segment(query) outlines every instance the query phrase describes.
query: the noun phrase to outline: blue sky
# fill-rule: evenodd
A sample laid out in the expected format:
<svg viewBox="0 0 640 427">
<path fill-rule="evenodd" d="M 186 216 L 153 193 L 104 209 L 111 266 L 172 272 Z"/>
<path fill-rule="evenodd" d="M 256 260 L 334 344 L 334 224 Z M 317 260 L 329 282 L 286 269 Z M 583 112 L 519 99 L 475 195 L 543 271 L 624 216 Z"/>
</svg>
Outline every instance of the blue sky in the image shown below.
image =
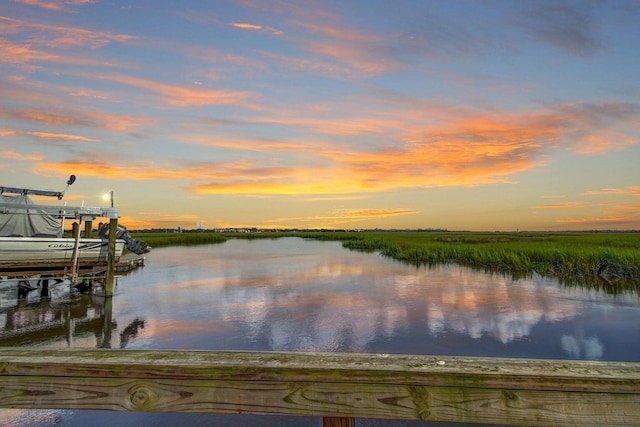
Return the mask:
<svg viewBox="0 0 640 427">
<path fill-rule="evenodd" d="M 636 1 L 284 1 L 170 1 L 4 0 L 0 10 L 0 184 L 58 189 L 72 172 L 79 178 L 66 196 L 67 204 L 104 205 L 103 194 L 112 190 L 124 224 L 129 228 L 182 227 L 355 228 L 436 228 L 478 230 L 640 229 L 640 183 L 636 163 L 640 156 L 640 51 L 640 2 Z"/>
</svg>

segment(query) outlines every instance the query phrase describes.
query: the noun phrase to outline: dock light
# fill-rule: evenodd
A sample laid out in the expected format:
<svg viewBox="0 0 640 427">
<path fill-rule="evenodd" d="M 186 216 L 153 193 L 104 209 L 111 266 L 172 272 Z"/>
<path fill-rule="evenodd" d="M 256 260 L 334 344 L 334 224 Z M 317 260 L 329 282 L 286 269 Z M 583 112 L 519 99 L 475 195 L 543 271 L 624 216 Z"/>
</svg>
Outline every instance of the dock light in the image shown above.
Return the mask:
<svg viewBox="0 0 640 427">
<path fill-rule="evenodd" d="M 114 206 L 114 192 L 113 190 L 104 194 L 103 197 L 106 200 L 110 200 L 110 207 L 113 208 Z"/>
</svg>

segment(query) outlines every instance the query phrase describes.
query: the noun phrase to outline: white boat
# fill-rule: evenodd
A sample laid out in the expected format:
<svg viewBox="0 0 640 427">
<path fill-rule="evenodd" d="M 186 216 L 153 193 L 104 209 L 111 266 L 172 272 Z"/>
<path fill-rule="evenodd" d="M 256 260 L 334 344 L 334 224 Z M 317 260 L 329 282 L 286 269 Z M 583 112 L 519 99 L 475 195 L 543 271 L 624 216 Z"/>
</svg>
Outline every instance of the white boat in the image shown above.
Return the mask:
<svg viewBox="0 0 640 427">
<path fill-rule="evenodd" d="M 71 238 L 36 237 L 0 237 L 0 268 L 5 267 L 33 265 L 68 265 L 72 262 L 76 245 L 75 239 Z M 89 263 L 99 264 L 108 262 L 108 240 L 99 238 L 82 238 L 78 241 L 77 252 L 77 260 L 80 264 Z M 117 239 L 115 250 L 116 262 L 120 257 L 123 251 L 125 242 L 121 239 Z"/>
<path fill-rule="evenodd" d="M 109 256 L 109 224 L 100 228 L 98 238 L 80 237 L 80 230 L 74 238 L 64 237 L 64 219 L 75 219 L 79 230 L 82 221 L 93 221 L 96 217 L 117 218 L 118 214 L 114 207 L 108 208 L 37 205 L 30 199 L 30 195 L 55 197 L 60 201 L 68 187 L 76 180 L 73 174 L 67 182 L 67 186 L 63 192 L 15 187 L 0 186 L 0 273 L 13 270 L 72 268 L 107 265 Z M 148 251 L 148 247 L 141 242 L 131 239 L 125 229 L 119 225 L 116 235 L 113 261 L 118 262 L 125 246 L 133 242 L 134 248 Z M 123 239 L 121 229 L 125 231 Z"/>
</svg>

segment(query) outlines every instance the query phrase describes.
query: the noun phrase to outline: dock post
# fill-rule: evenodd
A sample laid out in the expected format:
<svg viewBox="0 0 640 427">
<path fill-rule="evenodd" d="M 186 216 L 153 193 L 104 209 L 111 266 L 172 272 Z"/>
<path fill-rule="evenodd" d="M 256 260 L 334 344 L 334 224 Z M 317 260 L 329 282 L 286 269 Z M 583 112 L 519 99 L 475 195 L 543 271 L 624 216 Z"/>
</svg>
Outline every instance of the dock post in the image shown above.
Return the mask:
<svg viewBox="0 0 640 427">
<path fill-rule="evenodd" d="M 71 283 L 72 285 L 76 282 L 78 273 L 78 255 L 80 235 L 80 224 L 82 220 L 82 217 L 79 217 L 79 222 L 72 224 L 72 229 L 74 240 L 74 245 L 72 254 L 71 265 Z"/>
<path fill-rule="evenodd" d="M 339 417 L 323 416 L 323 427 L 355 427 L 355 419 L 348 417 Z"/>
<path fill-rule="evenodd" d="M 92 220 L 90 219 L 85 222 L 84 235 L 85 238 L 91 238 L 92 226 Z"/>
<path fill-rule="evenodd" d="M 116 245 L 117 223 L 117 218 L 111 218 L 109 226 L 108 243 L 108 256 L 106 277 L 105 282 L 104 289 L 106 297 L 111 297 L 113 294 L 113 287 L 115 267 L 115 249 Z"/>
</svg>

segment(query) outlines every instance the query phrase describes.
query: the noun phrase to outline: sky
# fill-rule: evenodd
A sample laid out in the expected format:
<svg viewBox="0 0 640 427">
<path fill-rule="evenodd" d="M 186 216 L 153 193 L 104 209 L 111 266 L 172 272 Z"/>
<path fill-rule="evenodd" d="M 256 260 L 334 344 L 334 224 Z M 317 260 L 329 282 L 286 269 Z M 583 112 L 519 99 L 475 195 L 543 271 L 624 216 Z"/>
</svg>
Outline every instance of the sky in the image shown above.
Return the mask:
<svg viewBox="0 0 640 427">
<path fill-rule="evenodd" d="M 640 229 L 640 0 L 473 0 L 328 1 L 242 0 L 134 0 L 0 0 L 0 185 L 62 190 L 70 173 L 78 177 L 63 199 L 68 205 L 109 206 L 103 195 L 112 191 L 122 224 L 131 229 L 203 226 L 208 229 L 234 227 L 359 229 L 538 230 Z"/>
</svg>

